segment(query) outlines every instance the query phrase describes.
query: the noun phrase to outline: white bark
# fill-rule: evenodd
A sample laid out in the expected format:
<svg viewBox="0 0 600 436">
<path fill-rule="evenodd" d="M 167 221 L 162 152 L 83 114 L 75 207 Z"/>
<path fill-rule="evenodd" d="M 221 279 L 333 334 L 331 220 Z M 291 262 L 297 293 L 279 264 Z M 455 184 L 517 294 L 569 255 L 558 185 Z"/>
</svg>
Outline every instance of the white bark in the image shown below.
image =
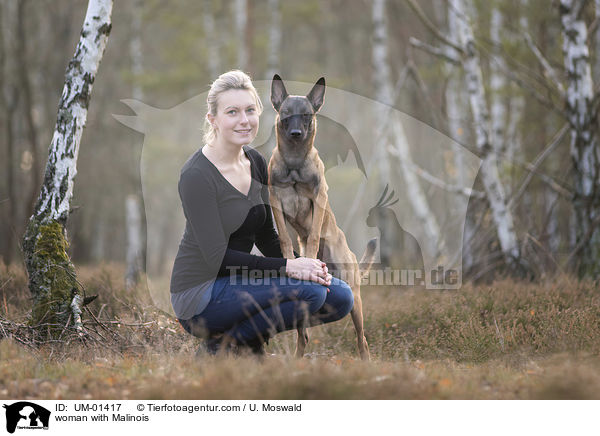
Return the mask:
<svg viewBox="0 0 600 436">
<path fill-rule="evenodd" d="M 268 0 L 268 8 L 270 16 L 269 27 L 268 63 L 267 75 L 267 79 L 271 79 L 279 70 L 280 62 L 281 42 L 282 38 L 280 0 Z"/>
<path fill-rule="evenodd" d="M 0 4 L 0 30 L 1 34 L 0 41 L 0 55 L 1 80 L 0 87 L 2 104 L 0 108 L 3 112 L 2 121 L 2 140 L 6 145 L 5 161 L 2 166 L 8 197 L 6 206 L 8 222 L 5 223 L 10 229 L 17 228 L 19 196 L 17 190 L 14 165 L 16 155 L 15 150 L 15 116 L 17 108 L 19 92 L 18 79 L 17 53 L 18 45 L 17 34 L 18 4 L 17 0 L 8 0 Z M 6 249 L 7 257 L 3 260 L 7 263 L 11 263 L 15 244 L 14 238 L 9 233 L 6 237 L 7 245 Z"/>
<path fill-rule="evenodd" d="M 595 49 L 596 53 L 594 69 L 593 74 L 594 72 L 594 79 L 597 81 L 600 77 L 600 24 L 596 29 L 594 37 L 595 39 Z M 600 0 L 595 0 L 595 20 L 600 20 Z"/>
<path fill-rule="evenodd" d="M 459 41 L 464 53 L 463 65 L 466 75 L 466 85 L 475 128 L 476 144 L 482 160 L 481 173 L 482 179 L 491 210 L 502 252 L 507 262 L 512 265 L 520 259 L 520 254 L 512 213 L 507 206 L 504 190 L 499 177 L 496 155 L 493 151 L 490 135 L 490 121 L 486 103 L 479 56 L 475 48 L 475 43 L 470 22 L 464 12 L 466 9 L 463 0 L 450 0 L 450 5 L 457 13 L 457 25 Z"/>
<path fill-rule="evenodd" d="M 247 17 L 247 0 L 236 0 L 233 4 L 235 23 L 235 28 L 237 39 L 237 68 L 244 70 L 246 69 L 248 61 L 247 45 L 245 39 L 246 39 Z"/>
<path fill-rule="evenodd" d="M 495 152 L 500 156 L 505 152 L 505 142 L 504 131 L 506 123 L 506 113 L 503 95 L 505 91 L 506 82 L 503 72 L 507 68 L 502 57 L 498 57 L 496 61 L 491 64 L 490 86 L 491 100 L 491 120 L 492 136 L 491 140 Z M 492 43 L 496 46 L 501 46 L 501 32 L 503 21 L 502 14 L 496 5 L 491 11 L 490 36 Z"/>
<path fill-rule="evenodd" d="M 140 211 L 141 202 L 138 194 L 129 194 L 125 201 L 127 238 L 126 253 L 127 272 L 126 270 L 125 280 L 127 288 L 131 288 L 135 286 L 139 279 L 142 268 L 142 256 L 144 251 L 143 244 Z M 135 0 L 133 4 L 132 15 L 132 36 L 130 42 L 130 53 L 132 64 L 133 85 L 132 92 L 133 98 L 139 101 L 144 99 L 143 89 L 140 84 L 140 79 L 143 73 L 143 60 L 141 39 L 142 25 L 141 20 L 143 5 L 142 0 Z"/>
<path fill-rule="evenodd" d="M 129 290 L 137 284 L 141 270 L 141 259 L 142 249 L 140 203 L 137 195 L 127 195 L 126 202 L 126 216 L 127 238 L 127 254 L 126 258 L 127 262 L 126 285 Z"/>
<path fill-rule="evenodd" d="M 512 162 L 518 157 L 520 157 L 522 149 L 522 143 L 521 134 L 518 128 L 518 125 L 522 118 L 523 111 L 525 107 L 525 99 L 520 89 L 517 89 L 518 94 L 512 97 L 509 106 L 509 117 L 506 135 L 506 147 L 505 151 L 506 161 Z M 529 24 L 526 12 L 529 6 L 529 0 L 521 0 L 521 15 L 519 19 L 519 23 L 521 30 L 520 34 L 529 31 Z M 506 193 L 510 196 L 510 191 Z"/>
<path fill-rule="evenodd" d="M 29 288 L 34 298 L 31 316 L 34 323 L 49 322 L 67 326 L 72 315 L 75 329 L 81 333 L 81 311 L 82 299 L 79 293 L 79 285 L 76 280 L 74 267 L 68 255 L 65 226 L 69 214 L 78 154 L 83 129 L 85 125 L 92 88 L 111 28 L 112 0 L 89 0 L 88 7 L 76 51 L 66 70 L 64 86 L 58 109 L 56 125 L 49 152 L 44 181 L 40 194 L 23 239 L 23 249 L 29 280 Z"/>
<path fill-rule="evenodd" d="M 143 72 L 143 59 L 141 39 L 142 26 L 141 21 L 142 10 L 143 4 L 141 0 L 134 0 L 132 9 L 132 35 L 130 41 L 130 55 L 132 64 L 133 86 L 132 90 L 133 98 L 137 100 L 143 100 L 143 91 L 140 85 L 140 79 Z"/>
<path fill-rule="evenodd" d="M 395 149 L 403 168 L 399 173 L 404 179 L 407 191 L 407 196 L 415 214 L 424 224 L 424 233 L 429 245 L 427 253 L 438 253 L 440 247 L 436 245 L 442 242 L 438 224 L 428 204 L 427 199 L 421 188 L 420 183 L 415 173 L 410 170 L 410 165 L 413 163 L 407 138 L 400 120 L 392 119 L 392 145 Z M 390 68 L 388 61 L 388 52 L 387 45 L 388 35 L 385 17 L 385 0 L 374 0 L 372 10 L 372 16 L 374 28 L 373 41 L 373 65 L 375 73 L 375 97 L 380 102 L 391 106 L 395 103 L 391 99 L 394 94 Z M 387 147 L 383 146 L 379 151 L 380 155 L 379 165 L 381 177 L 385 184 L 390 182 L 389 160 L 387 156 Z M 382 113 L 378 116 L 381 122 L 386 122 L 387 114 Z M 381 144 L 386 145 L 387 140 L 383 140 Z"/>
<path fill-rule="evenodd" d="M 86 123 L 89 101 L 94 81 L 106 44 L 111 25 L 112 0 L 90 0 L 76 52 L 67 69 L 65 76 L 65 82 L 59 106 L 56 126 L 50 147 L 44 182 L 34 214 L 41 221 L 58 221 L 64 224 L 68 218 L 73 189 L 73 181 L 77 171 L 76 166 L 82 133 Z"/>
<path fill-rule="evenodd" d="M 445 92 L 446 110 L 446 116 L 448 120 L 448 130 L 450 135 L 457 143 L 454 148 L 454 164 L 456 172 L 455 184 L 461 187 L 465 187 L 465 173 L 466 175 L 463 153 L 459 144 L 465 143 L 465 134 L 466 130 L 463 124 L 463 115 L 465 112 L 462 89 L 463 89 L 462 83 L 463 77 L 462 71 L 451 63 L 445 62 L 445 69 L 448 79 Z M 463 239 L 464 242 L 462 255 L 463 261 L 463 270 L 468 270 L 472 267 L 474 260 L 472 249 L 472 240 L 474 235 L 473 220 L 467 215 L 465 221 Z M 447 6 L 448 30 L 448 39 L 457 45 L 459 38 L 456 11 L 452 8 L 449 2 Z M 456 52 L 451 46 L 444 46 L 449 56 L 456 57 Z M 456 201 L 468 202 L 467 198 L 461 198 Z"/>
<path fill-rule="evenodd" d="M 385 19 L 385 10 L 386 0 L 374 0 L 372 4 L 373 36 L 372 58 L 374 75 L 375 93 L 375 99 L 381 103 L 392 106 L 394 102 L 392 99 L 393 94 L 392 90 L 390 69 L 387 62 L 387 27 Z M 385 139 L 375 152 L 380 157 L 378 158 L 380 176 L 383 181 L 382 186 L 390 182 L 390 172 L 385 143 Z M 378 118 L 384 121 L 387 114 L 383 113 L 378 114 Z"/>
<path fill-rule="evenodd" d="M 204 36 L 207 46 L 207 61 L 209 73 L 212 80 L 216 79 L 219 74 L 220 64 L 218 45 L 219 38 L 216 35 L 216 29 L 213 8 L 213 4 L 212 0 L 204 0 L 203 5 L 203 14 Z"/>
<path fill-rule="evenodd" d="M 558 194 L 550 189 L 546 188 L 544 192 L 545 200 L 545 212 L 547 217 L 546 219 L 547 225 L 545 230 L 548 236 L 548 248 L 553 255 L 557 253 L 560 246 L 560 237 L 561 237 L 559 229 L 557 208 Z"/>
<path fill-rule="evenodd" d="M 575 190 L 573 202 L 576 217 L 577 245 L 584 244 L 579 256 L 580 274 L 585 275 L 600 276 L 600 231 L 594 228 L 595 222 L 600 215 L 600 187 L 598 166 L 600 165 L 600 151 L 598 145 L 598 132 L 597 111 L 594 105 L 594 90 L 587 43 L 587 28 L 580 10 L 585 6 L 585 1 L 561 0 L 559 9 L 561 16 L 564 61 L 567 78 L 566 109 L 571 129 L 571 155 L 575 169 Z"/>
<path fill-rule="evenodd" d="M 420 183 L 416 174 L 411 167 L 413 163 L 407 139 L 401 121 L 393 118 L 392 123 L 393 146 L 396 151 L 400 161 L 401 169 L 399 172 L 404 180 L 407 192 L 407 196 L 415 215 L 419 221 L 423 223 L 423 229 L 428 244 L 427 253 L 435 253 L 436 258 L 442 247 L 443 241 L 440 235 L 440 230 L 434 215 L 430 208 L 426 197 L 421 188 Z"/>
</svg>

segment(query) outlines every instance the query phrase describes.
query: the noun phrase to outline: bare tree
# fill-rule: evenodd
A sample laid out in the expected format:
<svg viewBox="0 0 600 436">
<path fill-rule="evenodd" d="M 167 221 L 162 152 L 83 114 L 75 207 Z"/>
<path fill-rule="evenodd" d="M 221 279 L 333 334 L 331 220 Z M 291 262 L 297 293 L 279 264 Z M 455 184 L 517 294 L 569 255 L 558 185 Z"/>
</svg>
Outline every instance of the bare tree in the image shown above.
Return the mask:
<svg viewBox="0 0 600 436">
<path fill-rule="evenodd" d="M 399 158 L 403 170 L 399 172 L 404 179 L 407 191 L 407 196 L 415 214 L 424 224 L 424 229 L 427 241 L 437 243 L 441 242 L 439 227 L 434 215 L 430 209 L 427 199 L 422 190 L 417 175 L 406 166 L 412 165 L 412 158 L 407 138 L 403 127 L 400 121 L 394 119 L 391 124 L 391 133 L 390 137 L 395 156 Z M 372 7 L 372 13 L 374 29 L 373 34 L 373 62 L 376 99 L 380 102 L 392 106 L 395 102 L 390 100 L 394 94 L 390 68 L 388 61 L 388 50 L 387 46 L 388 32 L 385 17 L 385 0 L 374 0 Z M 380 176 L 386 185 L 390 180 L 390 170 L 386 147 L 378 150 L 380 154 L 379 165 Z M 382 225 L 386 234 L 393 234 L 393 222 L 384 222 Z M 387 115 L 383 112 L 377 116 L 382 122 L 386 122 Z M 427 252 L 436 253 L 438 246 L 431 246 Z M 383 258 L 389 257 L 392 253 L 381 253 Z M 387 144 L 388 140 L 383 140 L 382 144 Z"/>
<path fill-rule="evenodd" d="M 218 44 L 219 39 L 216 35 L 216 30 L 214 13 L 212 0 L 204 0 L 202 13 L 203 17 L 204 35 L 207 46 L 207 61 L 209 73 L 212 81 L 219 75 L 220 63 L 220 56 Z"/>
<path fill-rule="evenodd" d="M 600 231 L 597 226 L 600 222 L 600 153 L 598 141 L 598 109 L 599 99 L 594 90 L 590 64 L 587 27 L 582 15 L 587 2 L 582 0 L 561 0 L 559 9 L 562 27 L 564 64 L 567 78 L 566 91 L 566 113 L 571 131 L 570 151 L 575 172 L 573 205 L 576 221 L 576 255 L 580 275 L 596 277 L 600 276 Z"/>
<path fill-rule="evenodd" d="M 3 128 L 6 142 L 6 154 L 5 171 L 8 196 L 7 200 L 8 229 L 10 233 L 7 239 L 6 256 L 5 261 L 8 265 L 11 261 L 15 247 L 14 234 L 17 228 L 18 206 L 15 175 L 14 171 L 15 153 L 15 121 L 20 92 L 18 84 L 18 66 L 16 62 L 18 46 L 17 28 L 18 16 L 18 2 L 14 0 L 8 0 L 0 5 L 2 14 L 1 18 L 2 48 L 2 62 L 0 66 L 2 68 L 3 82 L 1 99 L 5 115 Z"/>
<path fill-rule="evenodd" d="M 41 331 L 52 334 L 59 332 L 71 323 L 76 330 L 81 331 L 81 309 L 83 300 L 76 277 L 74 267 L 67 252 L 68 246 L 65 227 L 69 215 L 81 137 L 86 121 L 92 88 L 111 28 L 112 0 L 89 0 L 88 6 L 78 45 L 65 73 L 65 82 L 59 106 L 54 134 L 50 145 L 43 185 L 23 239 L 24 256 L 29 278 L 29 288 L 34 298 L 31 321 L 35 325 L 45 325 L 49 328 Z"/>
<path fill-rule="evenodd" d="M 16 51 L 20 85 L 23 95 L 24 112 L 27 129 L 27 134 L 29 142 L 32 162 L 32 188 L 26 206 L 26 212 L 28 216 L 31 213 L 38 193 L 38 189 L 41 183 L 41 175 L 37 139 L 38 135 L 36 126 L 34 122 L 32 89 L 29 77 L 29 69 L 27 65 L 27 47 L 26 43 L 27 39 L 26 32 L 24 28 L 25 20 L 25 9 L 27 2 L 26 0 L 18 1 L 17 24 L 18 47 Z"/>
<path fill-rule="evenodd" d="M 498 58 L 497 62 L 492 63 L 491 67 L 490 80 L 491 108 L 490 107 L 491 123 L 491 142 L 497 155 L 503 155 L 506 149 L 505 137 L 506 119 L 506 110 L 503 96 L 505 91 L 506 81 L 503 71 L 507 69 L 502 58 Z M 500 35 L 503 22 L 503 16 L 496 3 L 491 10 L 490 35 L 492 43 L 496 45 L 500 44 L 501 37 Z"/>
<path fill-rule="evenodd" d="M 268 3 L 269 15 L 269 34 L 268 57 L 268 66 L 266 78 L 268 79 L 272 78 L 275 73 L 279 72 L 280 62 L 280 57 L 282 34 L 281 21 L 280 0 L 269 0 Z"/>
<path fill-rule="evenodd" d="M 138 283 L 143 266 L 142 261 L 144 250 L 142 233 L 141 212 L 140 210 L 142 202 L 139 194 L 139 190 L 132 187 L 131 192 L 125 199 L 126 223 L 127 234 L 126 257 L 127 268 L 125 278 L 126 287 L 129 289 L 133 287 Z M 143 100 L 143 90 L 139 81 L 143 72 L 143 64 L 141 38 L 142 26 L 141 22 L 142 10 L 142 4 L 141 0 L 135 0 L 132 6 L 132 35 L 130 41 L 130 48 L 131 66 L 133 78 L 132 94 L 134 99 L 139 101 Z M 135 155 L 130 149 L 131 163 L 130 169 L 137 166 L 134 159 Z"/>
<path fill-rule="evenodd" d="M 248 4 L 247 0 L 236 0 L 232 4 L 235 22 L 235 28 L 237 39 L 237 68 L 244 70 L 247 68 L 248 62 L 248 53 L 246 41 L 246 37 L 248 16 Z"/>
<path fill-rule="evenodd" d="M 488 112 L 482 75 L 480 58 L 476 46 L 470 21 L 466 12 L 467 8 L 464 0 L 449 0 L 449 6 L 456 14 L 456 26 L 458 40 L 453 41 L 444 36 L 429 20 L 414 0 L 406 0 L 409 4 L 435 36 L 445 44 L 454 49 L 454 54 L 449 54 L 440 49 L 430 50 L 430 52 L 445 53 L 445 59 L 460 64 L 465 71 L 465 83 L 472 115 L 477 149 L 482 160 L 481 177 L 490 207 L 495 228 L 505 262 L 516 270 L 522 271 L 523 263 L 514 224 L 514 220 L 512 212 L 508 206 L 504 188 L 501 182 L 498 169 L 497 158 L 492 141 L 489 110 Z"/>
</svg>

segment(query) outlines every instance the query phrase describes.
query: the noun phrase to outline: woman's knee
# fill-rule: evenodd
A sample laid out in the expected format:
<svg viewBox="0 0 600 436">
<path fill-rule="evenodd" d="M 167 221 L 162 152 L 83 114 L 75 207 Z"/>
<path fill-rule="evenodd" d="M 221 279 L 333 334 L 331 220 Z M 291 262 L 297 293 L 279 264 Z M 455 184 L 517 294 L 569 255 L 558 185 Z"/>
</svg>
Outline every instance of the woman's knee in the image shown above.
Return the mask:
<svg viewBox="0 0 600 436">
<path fill-rule="evenodd" d="M 351 311 L 353 307 L 354 299 L 352 290 L 349 285 L 345 282 L 337 278 L 333 278 L 330 287 L 330 289 L 333 294 L 330 298 L 334 304 L 337 313 L 340 319 L 345 316 Z"/>
<path fill-rule="evenodd" d="M 308 304 L 308 309 L 309 313 L 315 313 L 322 307 L 325 302 L 327 295 L 327 288 L 319 284 L 315 283 L 309 283 L 302 286 L 300 294 L 300 299 L 304 301 Z"/>
</svg>

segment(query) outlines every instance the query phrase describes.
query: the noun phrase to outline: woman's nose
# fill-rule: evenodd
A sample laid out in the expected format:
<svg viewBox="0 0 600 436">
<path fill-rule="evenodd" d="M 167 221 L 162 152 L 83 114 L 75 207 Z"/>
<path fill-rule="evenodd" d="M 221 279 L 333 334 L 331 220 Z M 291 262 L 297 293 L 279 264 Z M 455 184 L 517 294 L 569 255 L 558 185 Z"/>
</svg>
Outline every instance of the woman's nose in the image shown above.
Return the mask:
<svg viewBox="0 0 600 436">
<path fill-rule="evenodd" d="M 248 123 L 248 118 L 246 113 L 244 112 L 242 112 L 242 116 L 241 123 L 244 124 Z"/>
</svg>

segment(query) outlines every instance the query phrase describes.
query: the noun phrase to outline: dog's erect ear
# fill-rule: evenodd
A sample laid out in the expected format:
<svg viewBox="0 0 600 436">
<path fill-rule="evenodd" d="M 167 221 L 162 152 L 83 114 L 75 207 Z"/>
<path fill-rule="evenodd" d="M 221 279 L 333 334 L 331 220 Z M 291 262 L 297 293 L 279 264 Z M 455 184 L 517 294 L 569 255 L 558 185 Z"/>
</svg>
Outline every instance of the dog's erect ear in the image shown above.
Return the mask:
<svg viewBox="0 0 600 436">
<path fill-rule="evenodd" d="M 322 76 L 316 83 L 312 89 L 307 96 L 308 99 L 311 103 L 314 109 L 315 113 L 319 110 L 323 103 L 325 90 L 325 80 Z"/>
<path fill-rule="evenodd" d="M 281 78 L 278 74 L 275 74 L 273 78 L 271 90 L 271 101 L 274 108 L 278 113 L 279 111 L 280 107 L 284 100 L 287 98 L 288 94 Z"/>
</svg>

